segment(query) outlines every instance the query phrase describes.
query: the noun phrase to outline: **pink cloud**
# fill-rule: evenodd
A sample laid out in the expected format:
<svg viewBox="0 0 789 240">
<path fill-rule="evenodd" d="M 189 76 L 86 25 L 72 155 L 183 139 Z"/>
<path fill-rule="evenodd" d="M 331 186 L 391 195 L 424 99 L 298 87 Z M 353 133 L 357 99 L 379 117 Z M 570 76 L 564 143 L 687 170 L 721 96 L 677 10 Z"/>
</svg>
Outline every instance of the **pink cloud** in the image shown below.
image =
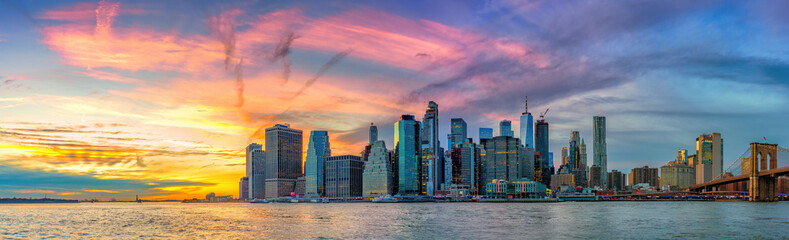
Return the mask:
<svg viewBox="0 0 789 240">
<path fill-rule="evenodd" d="M 144 81 L 138 79 L 126 77 L 115 73 L 96 70 L 95 69 L 91 69 L 86 71 L 73 71 L 76 73 L 91 77 L 96 79 L 103 80 L 113 81 L 117 82 L 133 84 L 139 84 Z"/>
</svg>

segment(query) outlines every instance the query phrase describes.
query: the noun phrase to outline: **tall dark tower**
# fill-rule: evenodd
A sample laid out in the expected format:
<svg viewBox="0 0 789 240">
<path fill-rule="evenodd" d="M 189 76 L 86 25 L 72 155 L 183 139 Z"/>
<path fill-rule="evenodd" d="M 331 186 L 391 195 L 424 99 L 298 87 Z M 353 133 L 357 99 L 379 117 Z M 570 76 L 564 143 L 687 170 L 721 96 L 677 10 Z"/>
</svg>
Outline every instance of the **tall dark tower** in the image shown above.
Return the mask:
<svg viewBox="0 0 789 240">
<path fill-rule="evenodd" d="M 536 122 L 535 133 L 535 153 L 536 157 L 535 172 L 535 179 L 540 182 L 546 185 L 546 186 L 550 186 L 551 178 L 551 165 L 549 161 L 549 123 L 544 120 L 546 119 L 540 119 Z"/>
</svg>

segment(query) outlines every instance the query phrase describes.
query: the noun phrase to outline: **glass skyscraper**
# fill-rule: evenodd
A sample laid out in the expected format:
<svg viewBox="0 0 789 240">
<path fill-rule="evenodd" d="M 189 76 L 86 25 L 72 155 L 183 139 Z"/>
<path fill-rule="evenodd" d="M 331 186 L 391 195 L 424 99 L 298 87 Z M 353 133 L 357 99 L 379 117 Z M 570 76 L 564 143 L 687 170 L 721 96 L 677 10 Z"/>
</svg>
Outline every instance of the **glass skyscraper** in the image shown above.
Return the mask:
<svg viewBox="0 0 789 240">
<path fill-rule="evenodd" d="M 500 131 L 500 136 L 503 136 L 514 137 L 514 133 L 512 130 L 512 126 L 511 121 L 507 120 L 502 120 L 499 125 Z"/>
<path fill-rule="evenodd" d="M 552 163 L 551 154 L 549 148 L 549 124 L 543 119 L 539 119 L 535 125 L 535 142 L 535 155 L 538 157 L 535 161 L 535 179 L 540 182 L 546 185 L 546 186 L 550 186 L 551 178 L 551 171 Z"/>
<path fill-rule="evenodd" d="M 491 128 L 479 128 L 479 134 L 480 144 L 482 141 L 480 140 L 485 139 L 492 139 L 493 137 L 493 129 Z"/>
<path fill-rule="evenodd" d="M 607 177 L 608 177 L 607 170 L 607 155 L 606 132 L 606 120 L 605 116 L 593 116 L 593 165 L 599 166 L 601 181 L 600 181 L 604 186 L 604 190 L 608 182 Z"/>
<path fill-rule="evenodd" d="M 451 118 L 451 132 L 448 137 L 450 141 L 449 145 L 447 149 L 451 151 L 456 145 L 462 144 L 466 141 L 467 137 L 467 125 L 465 121 L 461 118 Z"/>
<path fill-rule="evenodd" d="M 720 133 L 713 133 L 711 134 L 701 134 L 696 140 L 696 184 L 708 182 L 723 173 L 723 140 Z"/>
<path fill-rule="evenodd" d="M 420 126 L 419 122 L 415 121 L 414 116 L 410 115 L 402 115 L 401 120 L 395 123 L 394 139 L 395 143 L 395 155 L 398 165 L 398 195 L 420 195 L 422 192 L 422 172 L 420 139 Z"/>
<path fill-rule="evenodd" d="M 439 132 L 438 106 L 435 102 L 430 101 L 426 110 L 422 123 L 421 139 L 422 157 L 422 176 L 423 194 L 432 195 L 435 190 L 439 190 L 440 185 L 443 181 L 444 175 L 443 152 L 440 147 Z"/>
<path fill-rule="evenodd" d="M 290 128 L 288 124 L 278 124 L 265 130 L 266 148 L 265 156 L 266 166 L 266 181 L 265 194 L 266 198 L 271 198 L 290 197 L 291 193 L 295 192 L 296 183 L 297 179 L 303 175 L 302 170 L 302 156 L 303 152 L 302 131 Z"/>
<path fill-rule="evenodd" d="M 360 156 L 352 155 L 342 155 L 338 156 L 326 157 L 326 197 L 355 197 L 362 196 L 363 186 L 363 164 Z"/>
<path fill-rule="evenodd" d="M 311 131 L 308 146 L 307 154 L 305 164 L 305 173 L 306 195 L 313 197 L 320 197 L 325 196 L 325 177 L 324 158 L 331 156 L 330 144 L 327 131 Z"/>
<path fill-rule="evenodd" d="M 363 196 L 367 197 L 382 196 L 389 194 L 393 194 L 393 174 L 391 162 L 392 161 L 391 152 L 387 150 L 384 141 L 377 141 L 372 144 L 369 156 L 363 171 Z"/>
<path fill-rule="evenodd" d="M 491 140 L 485 141 L 485 149 L 486 153 L 485 160 L 485 182 L 489 182 L 496 179 L 511 181 L 525 177 L 522 173 L 519 165 L 521 150 L 519 139 L 506 136 L 497 136 Z"/>
<path fill-rule="evenodd" d="M 532 114 L 528 112 L 528 103 L 526 99 L 525 103 L 525 107 L 524 111 L 520 117 L 520 138 L 522 145 L 534 148 L 534 125 L 533 118 Z"/>
<path fill-rule="evenodd" d="M 243 198 L 252 199 L 265 199 L 265 163 L 265 153 L 262 149 L 262 145 L 255 143 L 250 143 L 246 149 L 246 174 L 248 178 L 247 183 L 247 193 L 248 195 Z"/>
<path fill-rule="evenodd" d="M 369 129 L 369 144 L 371 145 L 378 140 L 378 131 L 377 126 L 375 126 L 372 122 L 371 125 Z"/>
</svg>

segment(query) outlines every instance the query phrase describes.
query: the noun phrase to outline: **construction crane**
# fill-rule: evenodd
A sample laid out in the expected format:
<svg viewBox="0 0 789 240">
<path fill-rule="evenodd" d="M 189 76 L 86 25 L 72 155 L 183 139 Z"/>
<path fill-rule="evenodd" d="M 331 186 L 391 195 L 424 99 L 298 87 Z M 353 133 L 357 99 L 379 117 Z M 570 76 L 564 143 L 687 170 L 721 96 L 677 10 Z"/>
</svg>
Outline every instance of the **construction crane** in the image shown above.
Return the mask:
<svg viewBox="0 0 789 240">
<path fill-rule="evenodd" d="M 548 107 L 545 112 L 541 113 L 539 117 L 541 119 L 539 120 L 544 120 L 544 118 L 547 113 L 549 109 Z"/>
</svg>

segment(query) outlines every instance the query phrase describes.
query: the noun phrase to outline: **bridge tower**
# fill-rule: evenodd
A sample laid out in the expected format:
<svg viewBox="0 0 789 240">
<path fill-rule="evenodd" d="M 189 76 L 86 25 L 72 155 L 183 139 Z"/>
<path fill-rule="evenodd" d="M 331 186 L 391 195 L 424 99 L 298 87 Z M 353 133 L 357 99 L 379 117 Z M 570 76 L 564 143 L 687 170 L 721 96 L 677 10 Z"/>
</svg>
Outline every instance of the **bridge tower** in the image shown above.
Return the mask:
<svg viewBox="0 0 789 240">
<path fill-rule="evenodd" d="M 755 142 L 750 143 L 751 157 L 742 159 L 743 160 L 748 160 L 748 163 L 742 165 L 748 169 L 741 169 L 748 172 L 743 171 L 743 174 L 749 174 L 749 201 L 754 202 L 763 202 L 776 201 L 778 192 L 776 176 L 768 175 L 760 176 L 760 172 L 778 168 L 777 167 L 777 144 L 759 143 Z"/>
</svg>

